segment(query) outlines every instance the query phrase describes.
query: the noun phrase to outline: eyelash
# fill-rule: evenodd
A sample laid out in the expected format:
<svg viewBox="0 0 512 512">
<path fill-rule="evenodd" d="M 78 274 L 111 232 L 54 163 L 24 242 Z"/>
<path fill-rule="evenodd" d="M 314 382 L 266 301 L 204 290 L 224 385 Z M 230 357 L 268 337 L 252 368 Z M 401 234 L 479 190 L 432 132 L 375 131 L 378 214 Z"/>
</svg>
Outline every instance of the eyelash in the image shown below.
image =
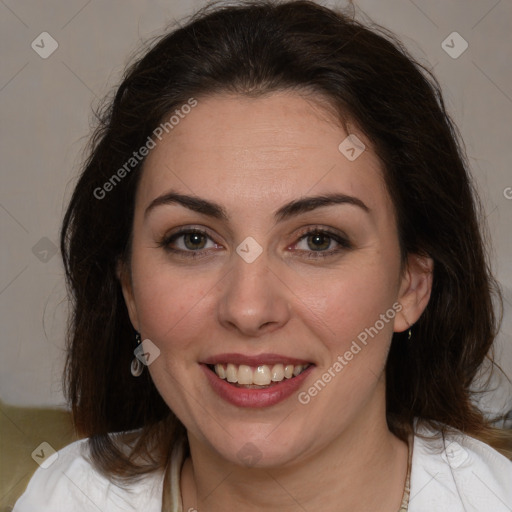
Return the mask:
<svg viewBox="0 0 512 512">
<path fill-rule="evenodd" d="M 300 234 L 297 243 L 309 237 L 309 236 L 318 235 L 325 236 L 338 244 L 338 248 L 325 251 L 306 251 L 298 250 L 309 254 L 305 257 L 312 259 L 319 258 L 325 258 L 336 255 L 340 253 L 353 248 L 353 247 L 348 238 L 327 229 L 317 227 L 319 228 L 308 229 Z"/>
<path fill-rule="evenodd" d="M 317 227 L 307 229 L 298 235 L 298 239 L 293 246 L 312 235 L 320 235 L 329 238 L 339 244 L 340 248 L 326 251 L 312 251 L 296 250 L 299 252 L 308 253 L 305 257 L 309 259 L 326 258 L 347 250 L 354 248 L 349 240 L 339 234 L 323 228 Z M 164 248 L 168 252 L 178 254 L 183 257 L 196 259 L 205 257 L 209 254 L 203 254 L 209 250 L 190 250 L 174 249 L 169 246 L 181 237 L 188 234 L 196 234 L 204 236 L 213 241 L 211 237 L 206 231 L 195 228 L 185 228 L 166 236 L 158 243 L 158 247 Z"/>
</svg>

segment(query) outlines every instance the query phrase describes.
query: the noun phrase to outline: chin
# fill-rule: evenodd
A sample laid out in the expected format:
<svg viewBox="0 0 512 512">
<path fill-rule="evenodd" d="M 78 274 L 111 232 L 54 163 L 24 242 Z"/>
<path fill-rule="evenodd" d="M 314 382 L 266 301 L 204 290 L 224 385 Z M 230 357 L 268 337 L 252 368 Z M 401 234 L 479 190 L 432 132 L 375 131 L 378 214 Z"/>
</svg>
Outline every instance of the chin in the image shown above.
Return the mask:
<svg viewBox="0 0 512 512">
<path fill-rule="evenodd" d="M 239 430 L 231 436 L 226 437 L 224 431 L 224 439 L 208 440 L 213 449 L 222 457 L 236 465 L 248 468 L 270 469 L 282 467 L 295 462 L 304 453 L 307 442 L 298 432 L 296 436 L 287 430 L 280 433 L 273 432 L 269 435 L 266 428 L 264 432 L 249 434 Z"/>
</svg>

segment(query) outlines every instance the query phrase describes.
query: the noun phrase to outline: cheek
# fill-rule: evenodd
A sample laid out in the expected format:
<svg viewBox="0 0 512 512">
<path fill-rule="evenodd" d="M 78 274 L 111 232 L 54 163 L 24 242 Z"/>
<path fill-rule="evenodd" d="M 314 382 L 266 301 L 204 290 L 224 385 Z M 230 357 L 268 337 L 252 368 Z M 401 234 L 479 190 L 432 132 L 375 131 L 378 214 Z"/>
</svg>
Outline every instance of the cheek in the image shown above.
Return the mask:
<svg viewBox="0 0 512 512">
<path fill-rule="evenodd" d="M 195 340 L 204 327 L 204 318 L 212 318 L 206 312 L 211 299 L 209 299 L 215 279 L 207 274 L 202 275 L 194 275 L 191 271 L 176 269 L 172 269 L 168 266 L 150 263 L 149 259 L 145 259 L 144 264 L 138 266 L 134 263 L 133 282 L 136 305 L 142 335 L 150 339 L 163 350 L 183 349 Z"/>
<path fill-rule="evenodd" d="M 371 327 L 391 308 L 396 299 L 396 285 L 394 273 L 380 265 L 361 265 L 348 265 L 342 270 L 319 279 L 303 280 L 301 287 L 297 292 L 301 299 L 299 303 L 303 304 L 303 314 L 308 316 L 326 333 L 323 337 L 333 349 L 342 349 L 353 340 L 362 332 Z M 383 330 L 383 336 L 388 336 L 393 327 L 393 320 L 386 317 L 385 327 L 378 323 L 379 331 Z"/>
<path fill-rule="evenodd" d="M 301 314 L 306 325 L 315 325 L 314 334 L 317 339 L 322 341 L 323 349 L 315 382 L 302 393 L 302 399 L 307 400 L 323 420 L 323 428 L 339 429 L 339 418 L 345 418 L 367 401 L 378 383 L 385 367 L 393 329 L 394 318 L 400 307 L 396 302 L 396 289 L 395 274 L 388 269 L 387 275 L 383 267 L 379 268 L 369 265 L 365 269 L 359 268 L 356 272 L 355 267 L 323 281 L 323 292 L 317 287 L 305 284 L 301 296 L 306 307 L 303 306 Z M 318 379 L 329 382 L 325 387 L 316 384 Z M 321 346 L 317 341 L 318 354 Z"/>
</svg>

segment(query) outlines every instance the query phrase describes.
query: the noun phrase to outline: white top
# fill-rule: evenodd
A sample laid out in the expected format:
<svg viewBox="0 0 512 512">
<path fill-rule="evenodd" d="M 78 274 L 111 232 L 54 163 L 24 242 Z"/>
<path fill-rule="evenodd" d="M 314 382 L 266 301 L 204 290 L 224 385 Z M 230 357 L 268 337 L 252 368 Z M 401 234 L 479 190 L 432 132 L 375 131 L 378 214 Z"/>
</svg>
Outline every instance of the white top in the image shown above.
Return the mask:
<svg viewBox="0 0 512 512">
<path fill-rule="evenodd" d="M 412 462 L 409 512 L 512 512 L 512 462 L 489 446 L 471 437 L 461 434 L 447 436 L 444 446 L 442 440 L 425 440 L 415 435 Z M 163 473 L 149 475 L 130 488 L 123 488 L 111 483 L 94 469 L 84 456 L 87 452 L 86 440 L 79 440 L 57 452 L 58 456 L 46 469 L 38 468 L 29 483 L 25 492 L 16 503 L 13 512 L 124 512 L 128 511 L 161 512 Z M 171 485 L 175 501 L 172 507 L 171 512 L 183 512 L 179 488 L 180 471 L 183 460 L 183 446 L 177 446 L 172 458 Z M 430 430 L 422 428 L 417 431 L 423 434 L 433 434 Z"/>
</svg>

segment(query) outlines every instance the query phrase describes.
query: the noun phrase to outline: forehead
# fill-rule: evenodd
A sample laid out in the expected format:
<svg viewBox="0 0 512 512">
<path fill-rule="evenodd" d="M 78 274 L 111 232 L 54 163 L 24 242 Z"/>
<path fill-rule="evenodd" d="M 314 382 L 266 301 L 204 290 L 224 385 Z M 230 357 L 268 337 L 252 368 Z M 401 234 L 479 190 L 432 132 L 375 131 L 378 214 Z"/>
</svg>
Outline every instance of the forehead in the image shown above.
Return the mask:
<svg viewBox="0 0 512 512">
<path fill-rule="evenodd" d="M 165 134 L 146 158 L 138 193 L 138 204 L 147 205 L 156 197 L 170 189 L 217 200 L 234 209 L 267 204 L 273 208 L 288 199 L 311 194 L 329 193 L 335 191 L 360 197 L 369 207 L 390 208 L 384 183 L 381 163 L 362 134 L 355 130 L 349 134 L 335 117 L 332 110 L 320 102 L 293 92 L 278 92 L 256 98 L 234 95 L 216 95 L 198 99 L 198 105 L 181 118 L 169 133 Z M 345 140 L 355 134 L 366 147 L 358 157 L 353 159 L 355 152 L 349 152 L 353 139 Z"/>
</svg>

